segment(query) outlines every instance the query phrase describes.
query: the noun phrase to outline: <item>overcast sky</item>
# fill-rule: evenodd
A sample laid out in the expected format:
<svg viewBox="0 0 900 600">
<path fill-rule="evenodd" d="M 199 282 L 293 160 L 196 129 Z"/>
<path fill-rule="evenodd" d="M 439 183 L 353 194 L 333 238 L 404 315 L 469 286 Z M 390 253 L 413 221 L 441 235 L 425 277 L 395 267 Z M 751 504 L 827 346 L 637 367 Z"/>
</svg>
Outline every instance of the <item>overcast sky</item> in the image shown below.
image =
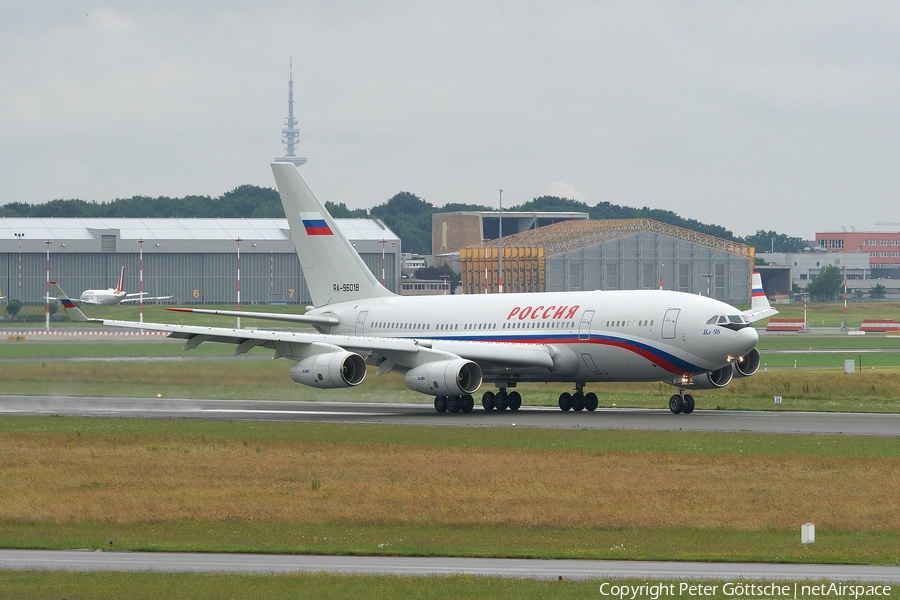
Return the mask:
<svg viewBox="0 0 900 600">
<path fill-rule="evenodd" d="M 382 203 L 399 191 L 410 191 L 437 206 L 456 201 L 497 206 L 501 187 L 504 208 L 547 194 L 668 210 L 746 235 L 763 228 L 811 239 L 818 230 L 885 230 L 875 222 L 900 220 L 900 2 L 493 2 L 233 1 L 217 0 L 116 2 L 3 0 L 0 22 L 0 204 L 70 198 L 103 201 L 136 195 L 219 195 L 243 184 L 275 187 L 268 162 L 284 153 L 280 132 L 286 112 L 289 59 L 293 57 L 295 108 L 301 135 L 297 154 L 310 160 L 301 170 L 321 199 L 363 208 Z"/>
</svg>

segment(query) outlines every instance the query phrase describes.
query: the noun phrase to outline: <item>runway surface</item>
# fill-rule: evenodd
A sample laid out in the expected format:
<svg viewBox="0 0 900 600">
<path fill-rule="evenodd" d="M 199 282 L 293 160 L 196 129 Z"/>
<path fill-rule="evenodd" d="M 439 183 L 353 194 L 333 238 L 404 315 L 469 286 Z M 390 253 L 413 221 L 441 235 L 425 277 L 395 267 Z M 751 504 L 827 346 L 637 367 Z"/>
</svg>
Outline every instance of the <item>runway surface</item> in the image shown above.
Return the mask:
<svg viewBox="0 0 900 600">
<path fill-rule="evenodd" d="M 472 413 L 438 414 L 430 404 L 404 404 L 337 402 L 252 401 L 180 399 L 90 398 L 47 396 L 0 396 L 0 414 L 61 415 L 72 416 L 163 418 L 359 423 L 376 423 L 400 425 L 512 426 L 523 427 L 642 430 L 664 430 L 900 436 L 900 414 L 738 411 L 698 410 L 689 415 L 675 415 L 664 409 L 599 409 L 594 412 L 563 412 L 556 408 L 526 406 L 515 412 L 486 412 L 479 405 Z"/>
<path fill-rule="evenodd" d="M 442 575 L 460 574 L 545 579 L 577 579 L 632 578 L 655 582 L 662 579 L 679 581 L 705 579 L 729 581 L 742 578 L 763 581 L 796 580 L 822 580 L 832 582 L 855 581 L 900 583 L 900 567 L 839 565 L 728 563 L 688 563 L 680 562 L 511 559 L 385 557 L 237 554 L 157 553 L 133 553 L 78 551 L 0 550 L 0 569 L 37 569 L 83 571 L 225 572 L 234 573 L 332 572 L 345 574 Z"/>
</svg>

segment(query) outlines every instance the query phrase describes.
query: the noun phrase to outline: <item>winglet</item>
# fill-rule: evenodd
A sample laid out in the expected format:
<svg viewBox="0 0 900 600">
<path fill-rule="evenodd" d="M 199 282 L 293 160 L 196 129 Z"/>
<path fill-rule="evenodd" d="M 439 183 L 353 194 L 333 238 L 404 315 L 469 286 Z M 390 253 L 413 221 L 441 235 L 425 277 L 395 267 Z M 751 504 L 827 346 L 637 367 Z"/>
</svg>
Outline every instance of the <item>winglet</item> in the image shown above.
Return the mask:
<svg viewBox="0 0 900 600">
<path fill-rule="evenodd" d="M 761 276 L 759 272 L 753 272 L 752 277 L 751 308 L 747 311 L 742 312 L 750 322 L 753 322 L 779 314 L 777 310 L 771 307 L 762 285 Z"/>
<path fill-rule="evenodd" d="M 97 320 L 88 319 L 77 306 L 65 293 L 55 281 L 51 281 L 51 285 L 52 285 L 57 298 L 62 304 L 68 315 L 72 321 L 81 322 L 100 322 Z"/>
</svg>

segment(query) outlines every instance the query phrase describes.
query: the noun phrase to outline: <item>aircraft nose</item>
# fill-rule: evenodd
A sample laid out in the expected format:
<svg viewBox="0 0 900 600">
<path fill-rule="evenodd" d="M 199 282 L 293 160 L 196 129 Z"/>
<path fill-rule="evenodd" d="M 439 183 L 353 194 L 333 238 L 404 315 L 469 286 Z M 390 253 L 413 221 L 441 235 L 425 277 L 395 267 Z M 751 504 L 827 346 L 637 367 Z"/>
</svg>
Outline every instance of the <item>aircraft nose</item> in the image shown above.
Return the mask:
<svg viewBox="0 0 900 600">
<path fill-rule="evenodd" d="M 746 327 L 736 332 L 737 336 L 736 335 L 737 342 L 741 349 L 741 355 L 745 354 L 755 348 L 759 339 L 759 335 L 755 328 L 751 327 Z"/>
</svg>

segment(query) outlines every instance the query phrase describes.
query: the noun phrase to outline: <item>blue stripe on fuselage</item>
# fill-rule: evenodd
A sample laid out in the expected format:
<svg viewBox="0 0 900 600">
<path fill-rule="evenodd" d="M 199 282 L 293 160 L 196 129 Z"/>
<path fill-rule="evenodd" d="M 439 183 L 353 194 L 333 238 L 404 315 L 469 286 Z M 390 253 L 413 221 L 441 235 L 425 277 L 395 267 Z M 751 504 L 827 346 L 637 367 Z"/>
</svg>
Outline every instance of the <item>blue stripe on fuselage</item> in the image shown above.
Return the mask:
<svg viewBox="0 0 900 600">
<path fill-rule="evenodd" d="M 632 352 L 676 375 L 688 373 L 694 374 L 707 372 L 708 369 L 694 365 L 671 354 L 663 351 L 648 344 L 614 336 L 593 333 L 589 339 L 580 339 L 577 334 L 541 335 L 513 336 L 507 335 L 494 336 L 488 335 L 481 336 L 437 337 L 413 336 L 406 339 L 426 339 L 456 341 L 515 343 L 528 344 L 592 344 L 616 347 Z"/>
</svg>

